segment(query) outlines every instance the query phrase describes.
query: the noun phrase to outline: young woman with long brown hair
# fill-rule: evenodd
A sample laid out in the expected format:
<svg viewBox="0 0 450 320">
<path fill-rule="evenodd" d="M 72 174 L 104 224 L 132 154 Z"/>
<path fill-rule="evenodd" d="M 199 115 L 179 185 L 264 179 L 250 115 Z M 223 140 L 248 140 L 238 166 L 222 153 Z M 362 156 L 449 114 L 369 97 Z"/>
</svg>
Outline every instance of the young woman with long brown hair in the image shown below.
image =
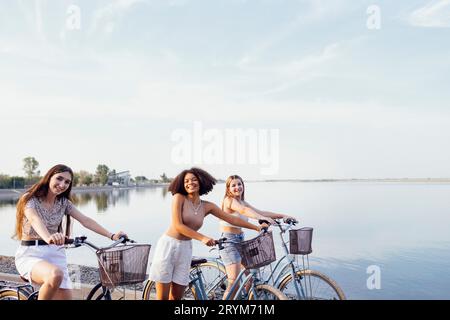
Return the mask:
<svg viewBox="0 0 450 320">
<path fill-rule="evenodd" d="M 126 236 L 124 232 L 111 233 L 92 219 L 82 214 L 73 204 L 71 200 L 71 192 L 73 181 L 73 171 L 67 166 L 59 164 L 51 168 L 42 179 L 30 188 L 19 200 L 17 205 L 15 238 L 22 241 L 15 255 L 15 262 L 17 270 L 21 276 L 40 286 L 38 299 L 43 300 L 55 299 L 64 300 L 72 299 L 72 284 L 69 276 L 65 251 L 63 245 L 70 229 L 70 219 L 73 218 L 81 223 L 84 227 L 113 240 L 117 240 L 122 236 Z M 66 217 L 66 234 L 62 234 L 62 227 L 63 217 Z"/>
</svg>

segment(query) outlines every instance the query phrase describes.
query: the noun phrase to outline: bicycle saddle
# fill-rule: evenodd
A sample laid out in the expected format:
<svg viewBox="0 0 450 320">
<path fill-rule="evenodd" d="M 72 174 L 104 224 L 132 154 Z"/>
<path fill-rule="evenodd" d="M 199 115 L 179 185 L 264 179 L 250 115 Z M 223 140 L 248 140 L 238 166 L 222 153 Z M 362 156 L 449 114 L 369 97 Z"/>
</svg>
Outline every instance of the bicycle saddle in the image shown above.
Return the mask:
<svg viewBox="0 0 450 320">
<path fill-rule="evenodd" d="M 208 262 L 207 261 L 207 259 L 192 259 L 191 263 L 191 267 L 194 267 L 200 264 Z"/>
</svg>

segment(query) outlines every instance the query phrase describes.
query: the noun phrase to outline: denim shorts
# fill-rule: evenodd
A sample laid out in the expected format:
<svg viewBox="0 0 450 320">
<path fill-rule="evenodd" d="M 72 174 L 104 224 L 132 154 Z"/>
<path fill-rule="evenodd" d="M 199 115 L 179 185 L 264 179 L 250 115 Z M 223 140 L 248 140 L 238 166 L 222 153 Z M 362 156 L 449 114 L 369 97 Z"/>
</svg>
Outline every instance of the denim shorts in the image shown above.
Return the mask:
<svg viewBox="0 0 450 320">
<path fill-rule="evenodd" d="M 224 243 L 224 248 L 220 251 L 220 255 L 223 262 L 225 266 L 233 264 L 240 264 L 241 262 L 241 256 L 235 244 L 231 243 Z M 238 234 L 237 234 L 225 232 L 220 236 L 228 239 L 226 240 L 237 242 L 242 242 L 244 239 L 244 233 Z"/>
</svg>

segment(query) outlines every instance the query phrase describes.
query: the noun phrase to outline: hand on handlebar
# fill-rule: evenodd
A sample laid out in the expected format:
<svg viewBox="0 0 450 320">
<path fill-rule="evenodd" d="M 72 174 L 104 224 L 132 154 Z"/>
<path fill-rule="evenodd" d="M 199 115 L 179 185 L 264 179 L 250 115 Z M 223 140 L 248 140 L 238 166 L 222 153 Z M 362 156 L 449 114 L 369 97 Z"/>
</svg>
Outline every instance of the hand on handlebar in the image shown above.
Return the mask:
<svg viewBox="0 0 450 320">
<path fill-rule="evenodd" d="M 122 237 L 124 240 L 128 240 L 128 238 L 127 234 L 122 231 L 118 231 L 120 232 L 115 233 L 113 237 L 112 236 L 112 240 L 117 241 L 121 239 Z"/>
<path fill-rule="evenodd" d="M 220 251 L 221 250 L 224 248 L 223 243 L 227 241 L 227 238 L 224 237 L 217 240 L 214 240 L 215 245 L 218 245 Z"/>
<path fill-rule="evenodd" d="M 203 243 L 208 246 L 215 246 L 216 242 L 214 239 L 208 237 L 204 237 L 202 240 Z"/>
<path fill-rule="evenodd" d="M 276 221 L 273 219 L 269 217 L 263 216 L 261 216 L 258 221 L 262 221 L 266 222 L 266 223 L 271 225 L 276 224 Z"/>
<path fill-rule="evenodd" d="M 287 224 L 294 224 L 294 226 L 297 222 L 298 224 L 298 220 L 295 218 L 291 216 L 287 216 L 287 215 L 283 217 L 283 222 Z"/>
<path fill-rule="evenodd" d="M 51 235 L 50 236 L 46 241 L 48 244 L 63 245 L 64 245 L 66 237 L 61 233 L 55 233 Z"/>
<path fill-rule="evenodd" d="M 261 220 L 263 219 L 259 220 L 258 221 L 260 225 L 259 228 L 260 233 L 262 230 L 263 232 L 267 232 L 268 229 L 270 225 L 267 220 Z"/>
</svg>

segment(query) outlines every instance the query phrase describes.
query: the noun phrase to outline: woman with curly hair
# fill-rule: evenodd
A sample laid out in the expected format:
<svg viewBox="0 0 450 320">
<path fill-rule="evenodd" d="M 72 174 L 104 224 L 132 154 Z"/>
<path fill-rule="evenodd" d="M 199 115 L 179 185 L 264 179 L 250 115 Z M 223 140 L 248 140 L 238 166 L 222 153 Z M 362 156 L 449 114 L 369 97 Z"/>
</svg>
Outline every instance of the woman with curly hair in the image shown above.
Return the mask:
<svg viewBox="0 0 450 320">
<path fill-rule="evenodd" d="M 207 172 L 197 167 L 182 171 L 171 183 L 168 190 L 173 194 L 172 207 L 172 220 L 168 229 L 160 238 L 156 246 L 149 278 L 156 282 L 156 299 L 161 300 L 180 300 L 183 296 L 185 289 L 189 282 L 189 274 L 192 255 L 192 239 L 198 240 L 209 246 L 215 246 L 215 240 L 197 231 L 202 227 L 205 216 L 211 215 L 237 226 L 260 231 L 265 225 L 258 226 L 223 212 L 219 207 L 212 203 L 201 199 L 200 197 L 210 192 L 217 181 Z"/>
</svg>

